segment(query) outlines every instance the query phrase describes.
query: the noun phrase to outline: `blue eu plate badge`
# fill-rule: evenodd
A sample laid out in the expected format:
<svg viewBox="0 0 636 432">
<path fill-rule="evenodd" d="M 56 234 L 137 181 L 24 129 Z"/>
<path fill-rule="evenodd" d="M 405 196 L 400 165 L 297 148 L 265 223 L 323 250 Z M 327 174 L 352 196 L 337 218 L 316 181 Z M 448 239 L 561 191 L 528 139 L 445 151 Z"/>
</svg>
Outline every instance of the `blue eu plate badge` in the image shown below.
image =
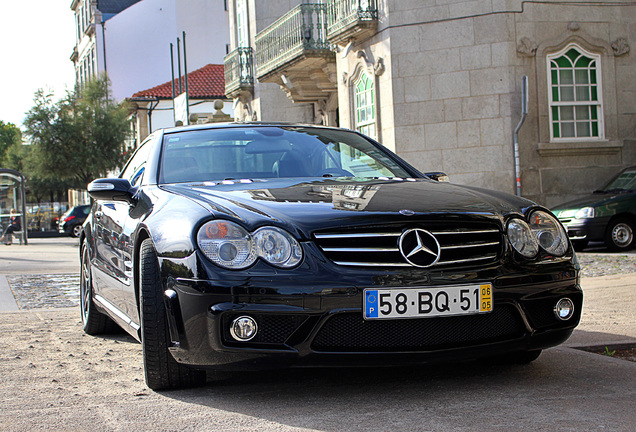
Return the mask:
<svg viewBox="0 0 636 432">
<path fill-rule="evenodd" d="M 378 290 L 368 290 L 364 292 L 366 297 L 365 300 L 365 314 L 366 318 L 378 318 Z"/>
</svg>

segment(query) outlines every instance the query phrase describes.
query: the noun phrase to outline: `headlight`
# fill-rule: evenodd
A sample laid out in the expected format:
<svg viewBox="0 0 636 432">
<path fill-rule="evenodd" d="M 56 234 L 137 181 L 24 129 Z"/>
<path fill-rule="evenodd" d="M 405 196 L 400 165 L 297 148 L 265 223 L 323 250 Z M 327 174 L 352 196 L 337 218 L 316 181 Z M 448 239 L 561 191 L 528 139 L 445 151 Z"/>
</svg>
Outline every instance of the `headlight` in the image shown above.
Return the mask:
<svg viewBox="0 0 636 432">
<path fill-rule="evenodd" d="M 202 226 L 197 235 L 197 241 L 202 252 L 214 263 L 222 267 L 233 269 L 240 269 L 248 267 L 253 264 L 258 257 L 252 238 L 249 233 L 240 226 L 234 223 L 226 221 L 211 221 Z"/>
<path fill-rule="evenodd" d="M 577 219 L 594 218 L 594 208 L 592 207 L 586 207 L 577 211 L 574 216 Z"/>
<path fill-rule="evenodd" d="M 272 265 L 287 268 L 292 267 L 298 264 L 302 257 L 302 251 L 299 243 L 289 234 L 285 231 L 281 229 L 273 227 L 266 227 L 256 230 L 253 235 L 258 255 Z"/>
<path fill-rule="evenodd" d="M 538 251 L 538 243 L 536 238 L 533 234 L 531 229 L 525 221 L 520 219 L 512 219 L 508 224 L 507 229 L 508 239 L 515 250 L 525 257 L 531 258 L 537 255 Z"/>
<path fill-rule="evenodd" d="M 556 256 L 562 256 L 567 252 L 568 244 L 567 235 L 561 225 L 554 217 L 543 211 L 535 211 L 530 214 L 529 221 L 530 228 L 536 237 L 540 246 L 549 253 Z"/>
<path fill-rule="evenodd" d="M 225 268 L 239 270 L 251 266 L 259 257 L 276 267 L 289 268 L 296 266 L 302 259 L 302 249 L 299 243 L 288 233 L 280 228 L 272 227 L 262 227 L 251 234 L 237 224 L 227 221 L 212 221 L 203 225 L 198 232 L 197 241 L 202 252 L 214 263 Z"/>
</svg>

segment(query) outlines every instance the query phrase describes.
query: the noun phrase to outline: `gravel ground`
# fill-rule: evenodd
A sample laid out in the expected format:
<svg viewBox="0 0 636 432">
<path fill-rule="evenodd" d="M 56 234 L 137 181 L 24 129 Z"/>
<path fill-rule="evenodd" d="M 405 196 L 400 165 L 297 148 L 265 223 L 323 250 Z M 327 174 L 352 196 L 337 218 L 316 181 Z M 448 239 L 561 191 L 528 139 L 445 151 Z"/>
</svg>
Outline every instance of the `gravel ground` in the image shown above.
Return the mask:
<svg viewBox="0 0 636 432">
<path fill-rule="evenodd" d="M 154 393 L 144 383 L 141 346 L 123 333 L 93 337 L 83 333 L 77 305 L 79 282 L 77 272 L 64 274 L 6 275 L 21 312 L 0 313 L 0 328 L 4 348 L 0 352 L 0 424 L 3 430 L 14 432 L 155 430 L 159 431 L 270 432 L 320 432 L 397 430 L 404 431 L 540 431 L 551 425 L 567 432 L 597 430 L 634 432 L 634 363 L 562 347 L 547 350 L 538 361 L 528 366 L 490 367 L 467 365 L 460 370 L 448 365 L 424 368 L 333 370 L 290 370 L 208 377 L 206 388 Z M 630 326 L 626 332 L 623 323 L 634 323 L 633 308 L 618 293 L 633 292 L 632 276 L 621 279 L 617 275 L 636 272 L 636 256 L 583 253 L 579 255 L 589 304 L 585 311 L 586 323 L 577 331 L 585 341 L 594 335 L 617 334 L 619 339 L 636 333 Z M 622 282 L 628 290 L 616 290 Z"/>
<path fill-rule="evenodd" d="M 595 277 L 622 274 L 636 273 L 636 255 L 630 255 L 609 254 L 593 253 L 579 253 L 577 255 L 582 269 L 581 274 L 582 277 Z"/>
</svg>

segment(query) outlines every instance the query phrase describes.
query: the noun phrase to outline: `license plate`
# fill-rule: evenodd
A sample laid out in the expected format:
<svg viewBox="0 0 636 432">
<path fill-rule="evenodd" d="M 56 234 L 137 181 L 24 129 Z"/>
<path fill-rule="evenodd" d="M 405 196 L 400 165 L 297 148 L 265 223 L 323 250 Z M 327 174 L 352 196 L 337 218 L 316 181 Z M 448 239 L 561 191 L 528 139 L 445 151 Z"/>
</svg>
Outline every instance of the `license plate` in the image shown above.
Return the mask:
<svg viewBox="0 0 636 432">
<path fill-rule="evenodd" d="M 491 312 L 493 307 L 492 290 L 492 283 L 454 286 L 412 288 L 404 289 L 400 288 L 386 289 L 365 289 L 363 297 L 364 307 L 364 318 L 369 320 L 376 319 L 416 318 L 475 314 Z"/>
</svg>

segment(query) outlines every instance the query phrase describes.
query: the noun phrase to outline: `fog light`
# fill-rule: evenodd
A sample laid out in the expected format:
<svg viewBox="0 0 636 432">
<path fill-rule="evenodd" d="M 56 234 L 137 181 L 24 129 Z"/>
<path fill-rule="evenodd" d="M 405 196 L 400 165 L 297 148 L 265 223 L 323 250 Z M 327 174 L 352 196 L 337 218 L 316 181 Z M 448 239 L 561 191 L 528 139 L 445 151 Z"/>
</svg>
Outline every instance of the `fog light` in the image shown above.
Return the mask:
<svg viewBox="0 0 636 432">
<path fill-rule="evenodd" d="M 238 341 L 245 342 L 250 340 L 254 338 L 258 330 L 257 322 L 252 318 L 248 316 L 242 316 L 233 320 L 232 324 L 230 328 L 230 333 L 233 338 Z"/>
<path fill-rule="evenodd" d="M 574 312 L 574 305 L 572 301 L 568 298 L 564 298 L 559 300 L 554 308 L 554 312 L 556 316 L 559 320 L 565 321 L 569 319 L 573 316 Z"/>
</svg>

